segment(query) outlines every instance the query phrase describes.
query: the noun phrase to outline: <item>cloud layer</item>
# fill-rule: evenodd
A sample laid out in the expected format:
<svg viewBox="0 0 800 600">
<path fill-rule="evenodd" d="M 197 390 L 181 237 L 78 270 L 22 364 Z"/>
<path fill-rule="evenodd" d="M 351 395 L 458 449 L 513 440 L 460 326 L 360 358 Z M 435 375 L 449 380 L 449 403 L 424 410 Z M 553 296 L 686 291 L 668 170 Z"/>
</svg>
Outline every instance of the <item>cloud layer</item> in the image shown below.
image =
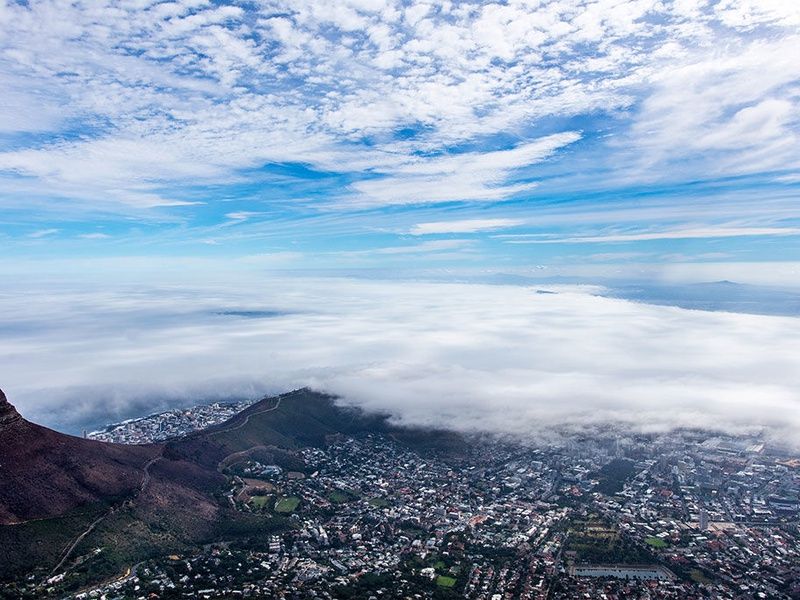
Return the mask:
<svg viewBox="0 0 800 600">
<path fill-rule="evenodd" d="M 594 296 L 590 287 L 549 288 L 557 294 L 543 294 L 526 287 L 339 280 L 270 280 L 233 293 L 230 287 L 170 287 L 80 291 L 51 289 L 44 295 L 7 291 L 0 295 L 2 387 L 27 417 L 71 429 L 166 406 L 222 397 L 251 396 L 307 385 L 341 395 L 346 401 L 377 410 L 388 410 L 402 423 L 535 435 L 550 427 L 610 423 L 647 430 L 686 426 L 739 430 L 762 427 L 800 444 L 800 319 L 695 311 Z M 264 314 L 266 318 L 241 318 L 240 314 Z"/>
<path fill-rule="evenodd" d="M 800 11 L 794 2 L 605 0 L 430 3 L 416 0 L 345 0 L 334 4 L 317 0 L 271 0 L 255 3 L 192 1 L 82 4 L 47 0 L 20 3 L 0 2 L 0 87 L 6 91 L 0 131 L 11 137 L 0 148 L 0 169 L 15 197 L 62 196 L 108 211 L 188 206 L 184 187 L 248 181 L 247 171 L 271 163 L 302 163 L 320 171 L 352 174 L 357 180 L 338 190 L 344 206 L 354 207 L 501 199 L 532 189 L 529 181 L 517 181 L 517 171 L 572 145 L 583 135 L 573 125 L 579 121 L 593 138 L 612 137 L 600 161 L 617 180 L 691 178 L 710 171 L 716 177 L 763 171 L 797 169 L 798 63 L 794 60 Z"/>
</svg>

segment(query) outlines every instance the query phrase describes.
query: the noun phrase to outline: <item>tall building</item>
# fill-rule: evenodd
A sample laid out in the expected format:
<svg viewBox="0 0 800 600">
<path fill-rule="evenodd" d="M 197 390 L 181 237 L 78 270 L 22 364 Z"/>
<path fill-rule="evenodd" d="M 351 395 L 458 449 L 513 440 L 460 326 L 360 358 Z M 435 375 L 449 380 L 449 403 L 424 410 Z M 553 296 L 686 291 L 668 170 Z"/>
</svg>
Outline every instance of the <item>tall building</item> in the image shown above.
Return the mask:
<svg viewBox="0 0 800 600">
<path fill-rule="evenodd" d="M 699 530 L 703 531 L 707 530 L 708 526 L 708 514 L 705 508 L 700 510 L 699 517 Z"/>
</svg>

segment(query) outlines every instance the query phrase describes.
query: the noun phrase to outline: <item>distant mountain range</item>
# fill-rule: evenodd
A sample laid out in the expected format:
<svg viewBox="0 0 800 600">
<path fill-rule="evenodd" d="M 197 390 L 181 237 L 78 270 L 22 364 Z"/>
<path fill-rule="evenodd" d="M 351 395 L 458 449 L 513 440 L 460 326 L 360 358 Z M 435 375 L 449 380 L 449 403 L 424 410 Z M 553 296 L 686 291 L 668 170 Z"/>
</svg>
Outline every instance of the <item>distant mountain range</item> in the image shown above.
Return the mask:
<svg viewBox="0 0 800 600">
<path fill-rule="evenodd" d="M 597 294 L 606 297 L 625 299 L 650 304 L 673 306 L 694 310 L 716 311 L 781 316 L 800 316 L 800 290 L 768 286 L 745 284 L 726 280 L 687 284 L 677 284 L 596 279 L 571 277 L 533 277 L 511 274 L 494 274 L 476 280 L 485 283 L 503 285 L 537 286 L 558 285 L 602 285 L 604 289 Z M 537 290 L 540 294 L 548 290 Z"/>
<path fill-rule="evenodd" d="M 713 282 L 682 285 L 627 284 L 612 288 L 604 295 L 653 304 L 676 306 L 687 309 L 781 316 L 800 316 L 800 291 L 744 284 L 728 281 Z"/>
<path fill-rule="evenodd" d="M 113 576 L 127 566 L 154 555 L 181 551 L 200 544 L 273 530 L 281 524 L 273 517 L 235 511 L 225 494 L 227 478 L 222 472 L 225 466 L 242 455 L 291 468 L 299 463 L 294 451 L 303 447 L 324 445 L 336 436 L 373 432 L 383 432 L 420 451 L 461 452 L 467 443 L 457 433 L 402 429 L 391 426 L 384 415 L 367 415 L 356 409 L 337 406 L 333 397 L 304 389 L 259 401 L 221 425 L 167 443 L 136 446 L 111 444 L 69 436 L 32 423 L 21 417 L 0 391 L 0 582 L 31 573 L 43 579 L 85 556 L 92 547 L 107 549 L 94 562 L 89 577 Z"/>
</svg>

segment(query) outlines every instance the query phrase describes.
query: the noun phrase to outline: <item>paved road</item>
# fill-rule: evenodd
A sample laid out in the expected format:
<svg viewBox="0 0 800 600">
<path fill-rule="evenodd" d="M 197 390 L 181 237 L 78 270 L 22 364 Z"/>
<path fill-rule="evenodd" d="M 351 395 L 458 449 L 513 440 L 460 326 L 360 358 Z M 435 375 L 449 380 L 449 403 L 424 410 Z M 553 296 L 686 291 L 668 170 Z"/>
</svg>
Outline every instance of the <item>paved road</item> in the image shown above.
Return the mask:
<svg viewBox="0 0 800 600">
<path fill-rule="evenodd" d="M 134 499 L 143 493 L 151 480 L 150 469 L 154 464 L 162 459 L 164 455 L 159 455 L 148 461 L 143 470 L 144 476 L 140 488 Z"/>
</svg>

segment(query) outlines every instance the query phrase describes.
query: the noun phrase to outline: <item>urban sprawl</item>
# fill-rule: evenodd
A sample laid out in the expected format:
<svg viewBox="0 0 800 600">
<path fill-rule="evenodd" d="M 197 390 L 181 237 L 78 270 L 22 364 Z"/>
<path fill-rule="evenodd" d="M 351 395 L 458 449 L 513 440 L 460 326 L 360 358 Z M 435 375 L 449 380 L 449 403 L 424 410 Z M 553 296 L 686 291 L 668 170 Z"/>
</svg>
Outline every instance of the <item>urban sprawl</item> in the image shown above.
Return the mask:
<svg viewBox="0 0 800 600">
<path fill-rule="evenodd" d="M 775 599 L 800 597 L 800 564 L 798 560 L 798 494 L 800 490 L 800 461 L 759 441 L 693 431 L 644 436 L 606 433 L 568 437 L 561 443 L 529 444 L 484 438 L 472 440 L 469 451 L 457 458 L 418 455 L 390 438 L 375 434 L 339 439 L 326 447 L 296 451 L 297 466 L 265 464 L 247 456 L 225 468 L 229 483 L 226 500 L 239 511 L 269 514 L 276 522 L 257 545 L 219 543 L 181 555 L 164 556 L 133 566 L 123 578 L 77 594 L 76 598 L 252 598 L 305 599 L 466 598 L 486 600 L 537 599 Z M 143 443 L 180 435 L 218 423 L 242 409 L 245 404 L 215 404 L 125 422 L 90 435 L 107 441 Z"/>
</svg>

